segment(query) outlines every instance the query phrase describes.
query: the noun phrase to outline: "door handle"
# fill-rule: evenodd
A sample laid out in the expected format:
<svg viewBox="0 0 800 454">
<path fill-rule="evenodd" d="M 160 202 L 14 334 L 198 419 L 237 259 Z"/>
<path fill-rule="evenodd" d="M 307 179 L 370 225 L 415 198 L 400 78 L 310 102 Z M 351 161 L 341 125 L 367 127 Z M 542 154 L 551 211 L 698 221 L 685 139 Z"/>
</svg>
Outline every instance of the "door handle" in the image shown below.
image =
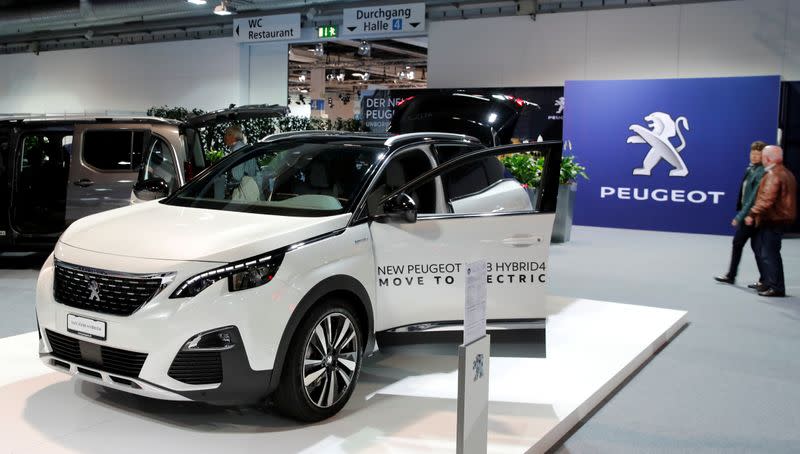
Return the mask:
<svg viewBox="0 0 800 454">
<path fill-rule="evenodd" d="M 85 188 L 93 185 L 94 183 L 93 181 L 89 179 L 84 178 L 74 182 L 75 185 L 78 186 Z"/>
<path fill-rule="evenodd" d="M 512 237 L 508 238 L 502 240 L 502 244 L 506 246 L 515 247 L 528 247 L 537 245 L 542 244 L 542 237 L 533 235 L 512 235 Z"/>
</svg>

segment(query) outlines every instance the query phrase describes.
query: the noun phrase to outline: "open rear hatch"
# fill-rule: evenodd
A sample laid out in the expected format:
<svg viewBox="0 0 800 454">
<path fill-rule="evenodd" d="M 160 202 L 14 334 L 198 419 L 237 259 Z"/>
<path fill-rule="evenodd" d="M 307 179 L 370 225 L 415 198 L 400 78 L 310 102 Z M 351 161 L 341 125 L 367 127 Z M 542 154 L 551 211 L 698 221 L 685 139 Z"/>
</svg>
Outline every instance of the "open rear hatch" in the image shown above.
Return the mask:
<svg viewBox="0 0 800 454">
<path fill-rule="evenodd" d="M 412 96 L 401 101 L 395 109 L 388 132 L 395 134 L 400 134 L 416 132 L 445 132 L 469 135 L 478 139 L 487 146 L 495 146 L 510 143 L 513 134 L 520 115 L 527 107 L 536 105 L 521 99 L 502 94 L 487 96 L 459 92 L 447 94 L 440 93 Z"/>
<path fill-rule="evenodd" d="M 186 124 L 193 128 L 202 128 L 210 125 L 214 123 L 239 121 L 243 120 L 263 118 L 280 117 L 287 115 L 290 110 L 285 106 L 260 104 L 262 105 L 247 105 L 209 112 L 186 119 Z"/>
</svg>

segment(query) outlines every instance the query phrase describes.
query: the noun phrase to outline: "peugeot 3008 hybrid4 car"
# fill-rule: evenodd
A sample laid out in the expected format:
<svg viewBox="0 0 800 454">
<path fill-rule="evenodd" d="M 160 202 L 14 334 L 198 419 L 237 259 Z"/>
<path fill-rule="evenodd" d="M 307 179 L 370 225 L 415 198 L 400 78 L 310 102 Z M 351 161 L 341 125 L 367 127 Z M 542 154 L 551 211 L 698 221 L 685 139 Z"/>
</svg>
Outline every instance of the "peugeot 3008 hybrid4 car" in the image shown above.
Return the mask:
<svg viewBox="0 0 800 454">
<path fill-rule="evenodd" d="M 559 142 L 487 148 L 471 137 L 444 133 L 418 133 L 393 136 L 304 132 L 279 135 L 226 158 L 165 199 L 104 212 L 76 221 L 63 235 L 39 275 L 36 306 L 41 337 L 40 357 L 47 366 L 105 386 L 158 399 L 203 401 L 223 405 L 245 405 L 270 399 L 281 412 L 303 421 L 318 421 L 339 412 L 353 393 L 364 356 L 373 352 L 377 333 L 463 319 L 464 263 L 479 259 L 488 260 L 488 317 L 504 323 L 544 318 L 545 267 L 558 183 Z M 507 172 L 496 156 L 534 150 L 548 158 L 542 187 L 534 204 L 528 192 Z"/>
</svg>

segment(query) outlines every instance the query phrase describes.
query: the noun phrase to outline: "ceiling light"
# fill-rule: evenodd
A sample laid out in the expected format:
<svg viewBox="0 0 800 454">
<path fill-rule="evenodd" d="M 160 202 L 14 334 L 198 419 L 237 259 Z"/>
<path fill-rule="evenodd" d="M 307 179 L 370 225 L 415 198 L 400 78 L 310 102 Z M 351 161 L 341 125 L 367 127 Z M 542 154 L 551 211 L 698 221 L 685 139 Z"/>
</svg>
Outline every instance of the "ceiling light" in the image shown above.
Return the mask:
<svg viewBox="0 0 800 454">
<path fill-rule="evenodd" d="M 322 43 L 317 43 L 314 48 L 312 52 L 317 57 L 322 57 L 325 55 L 324 48 L 324 44 Z"/>
<path fill-rule="evenodd" d="M 214 14 L 222 16 L 226 16 L 236 14 L 237 12 L 236 8 L 230 4 L 230 2 L 226 0 L 222 0 L 219 5 L 214 8 Z"/>
<path fill-rule="evenodd" d="M 359 56 L 365 57 L 370 56 L 371 52 L 371 44 L 370 44 L 366 41 L 362 40 L 358 48 L 357 52 Z"/>
<path fill-rule="evenodd" d="M 187 0 L 188 3 L 196 5 L 203 5 L 207 4 L 207 1 L 205 0 Z"/>
<path fill-rule="evenodd" d="M 94 32 L 91 30 L 89 30 L 83 35 L 86 40 L 91 40 L 94 35 Z"/>
<path fill-rule="evenodd" d="M 305 72 L 302 72 L 298 77 L 299 82 L 305 82 L 306 80 L 306 76 Z"/>
<path fill-rule="evenodd" d="M 415 72 L 416 71 L 410 70 L 406 72 L 406 78 L 409 80 L 413 80 L 415 77 Z"/>
<path fill-rule="evenodd" d="M 336 80 L 340 82 L 343 82 L 345 79 L 345 74 L 343 71 L 336 75 Z"/>
</svg>

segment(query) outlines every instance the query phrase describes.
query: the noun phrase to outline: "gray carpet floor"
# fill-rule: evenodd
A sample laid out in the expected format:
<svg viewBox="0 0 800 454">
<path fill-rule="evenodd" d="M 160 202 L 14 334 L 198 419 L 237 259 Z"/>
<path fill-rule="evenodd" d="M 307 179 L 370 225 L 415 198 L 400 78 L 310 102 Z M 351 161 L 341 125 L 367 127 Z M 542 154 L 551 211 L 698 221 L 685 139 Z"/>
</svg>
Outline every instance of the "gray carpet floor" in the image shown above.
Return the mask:
<svg viewBox="0 0 800 454">
<path fill-rule="evenodd" d="M 711 277 L 727 270 L 731 237 L 575 227 L 570 243 L 552 246 L 550 257 L 550 292 L 554 294 L 686 310 L 690 324 L 558 448 L 556 453 L 762 453 L 800 453 L 800 275 L 800 239 L 784 239 L 783 253 L 788 298 L 761 298 L 745 287 L 758 276 L 752 254 L 746 248 L 736 287 L 717 283 Z"/>
<path fill-rule="evenodd" d="M 761 298 L 744 287 L 757 277 L 751 252 L 746 248 L 736 287 L 713 282 L 712 276 L 726 270 L 730 251 L 730 237 L 595 228 L 575 226 L 570 243 L 552 246 L 549 264 L 550 294 L 687 310 L 690 325 L 626 383 L 557 449 L 556 453 L 754 453 L 800 453 L 800 247 L 800 239 L 784 239 L 783 251 L 788 298 Z M 37 259 L 2 259 L 0 269 L 0 338 L 36 329 L 33 307 Z"/>
</svg>

